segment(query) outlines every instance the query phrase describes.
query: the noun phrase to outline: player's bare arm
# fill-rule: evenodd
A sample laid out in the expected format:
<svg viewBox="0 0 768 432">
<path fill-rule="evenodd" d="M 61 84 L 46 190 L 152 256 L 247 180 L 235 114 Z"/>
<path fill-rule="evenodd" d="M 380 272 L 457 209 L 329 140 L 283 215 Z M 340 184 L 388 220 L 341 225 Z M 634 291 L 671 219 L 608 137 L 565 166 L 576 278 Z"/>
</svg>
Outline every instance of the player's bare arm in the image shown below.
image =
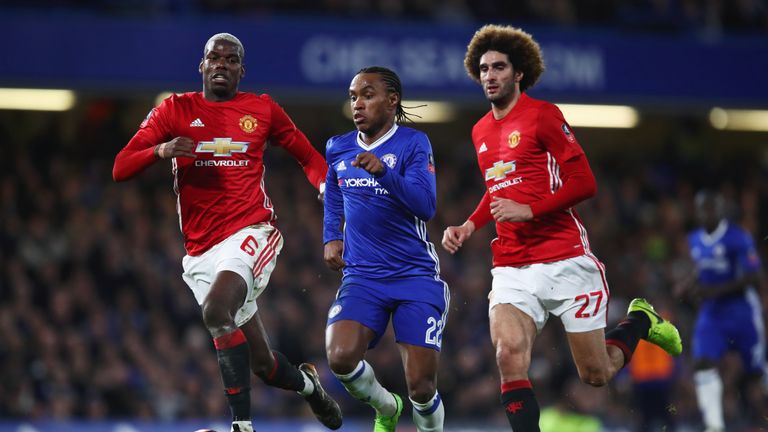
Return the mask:
<svg viewBox="0 0 768 432">
<path fill-rule="evenodd" d="M 442 241 L 443 248 L 453 255 L 462 245 L 464 241 L 470 237 L 475 230 L 475 225 L 472 221 L 468 220 L 460 226 L 450 226 L 445 229 Z"/>
<path fill-rule="evenodd" d="M 192 139 L 185 137 L 177 137 L 167 142 L 156 145 L 154 151 L 156 156 L 162 159 L 166 159 L 183 156 L 184 157 L 191 157 L 195 158 L 194 147 L 195 145 Z"/>
<path fill-rule="evenodd" d="M 677 280 L 675 282 L 673 286 L 673 296 L 678 299 L 691 301 L 691 295 L 695 290 L 698 279 L 698 271 L 692 262 L 689 269 Z"/>
<path fill-rule="evenodd" d="M 757 285 L 759 282 L 759 273 L 750 273 L 741 276 L 735 280 L 716 284 L 705 284 L 700 282 L 696 286 L 697 289 L 696 294 L 702 299 L 709 299 L 742 292 L 748 287 Z"/>
<path fill-rule="evenodd" d="M 757 289 L 763 304 L 763 311 L 767 322 L 768 320 L 768 278 L 763 270 L 758 272 L 758 278 Z"/>
<path fill-rule="evenodd" d="M 343 240 L 333 240 L 325 244 L 324 249 L 324 259 L 327 265 L 331 270 L 338 271 L 342 269 L 346 265 L 342 257 L 343 253 Z"/>
<path fill-rule="evenodd" d="M 493 196 L 493 200 L 490 204 L 491 214 L 497 222 L 523 222 L 533 220 L 533 214 L 529 205 L 519 203 L 513 200 Z"/>
<path fill-rule="evenodd" d="M 352 163 L 353 166 L 361 168 L 374 175 L 379 175 L 384 172 L 384 168 L 382 163 L 377 156 L 370 152 L 364 152 L 359 154 L 358 154 L 356 158 Z"/>
</svg>

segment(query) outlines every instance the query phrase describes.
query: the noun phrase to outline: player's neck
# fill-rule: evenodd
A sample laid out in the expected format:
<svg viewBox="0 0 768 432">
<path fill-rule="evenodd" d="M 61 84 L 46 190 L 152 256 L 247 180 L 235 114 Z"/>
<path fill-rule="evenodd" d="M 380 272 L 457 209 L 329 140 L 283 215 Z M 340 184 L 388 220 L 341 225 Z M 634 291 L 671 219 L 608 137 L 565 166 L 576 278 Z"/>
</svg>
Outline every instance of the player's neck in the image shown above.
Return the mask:
<svg viewBox="0 0 768 432">
<path fill-rule="evenodd" d="M 211 102 L 225 102 L 234 99 L 237 94 L 237 89 L 230 93 L 222 94 L 221 95 L 214 93 L 211 89 L 205 88 L 203 92 L 204 99 Z"/>
<path fill-rule="evenodd" d="M 505 117 L 515 106 L 519 100 L 521 96 L 521 92 L 516 91 L 507 99 L 501 100 L 496 102 L 492 102 L 492 112 L 495 119 L 499 120 Z"/>
<path fill-rule="evenodd" d="M 704 229 L 705 231 L 708 235 L 712 235 L 715 234 L 718 229 L 725 223 L 725 219 L 720 218 L 717 222 L 718 223 L 704 225 Z"/>
<path fill-rule="evenodd" d="M 367 133 L 360 131 L 359 135 L 361 139 L 366 145 L 370 145 L 374 143 L 392 129 L 394 125 L 394 119 L 388 121 L 380 128 L 376 131 L 372 133 Z"/>
</svg>

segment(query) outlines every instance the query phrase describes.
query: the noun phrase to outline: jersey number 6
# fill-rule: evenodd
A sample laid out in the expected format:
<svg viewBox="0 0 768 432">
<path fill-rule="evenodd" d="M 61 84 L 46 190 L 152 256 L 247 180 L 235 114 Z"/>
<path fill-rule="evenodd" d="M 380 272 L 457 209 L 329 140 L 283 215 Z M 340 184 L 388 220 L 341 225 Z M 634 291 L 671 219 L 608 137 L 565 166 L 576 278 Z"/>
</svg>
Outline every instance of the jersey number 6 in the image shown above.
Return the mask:
<svg viewBox="0 0 768 432">
<path fill-rule="evenodd" d="M 255 255 L 258 248 L 258 244 L 255 238 L 250 234 L 243 242 L 240 246 L 241 250 L 242 250 L 251 256 Z"/>
</svg>

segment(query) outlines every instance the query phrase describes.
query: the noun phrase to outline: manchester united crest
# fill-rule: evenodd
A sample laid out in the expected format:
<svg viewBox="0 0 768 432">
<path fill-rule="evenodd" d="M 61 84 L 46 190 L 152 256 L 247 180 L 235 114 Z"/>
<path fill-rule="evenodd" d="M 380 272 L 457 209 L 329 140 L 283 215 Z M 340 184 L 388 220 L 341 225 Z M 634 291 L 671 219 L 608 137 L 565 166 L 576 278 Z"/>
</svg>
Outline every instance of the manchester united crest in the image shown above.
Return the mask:
<svg viewBox="0 0 768 432">
<path fill-rule="evenodd" d="M 519 131 L 515 130 L 508 137 L 508 143 L 510 148 L 514 148 L 518 145 L 520 141 L 521 135 Z"/>
<path fill-rule="evenodd" d="M 248 133 L 252 133 L 256 128 L 258 124 L 256 118 L 250 115 L 246 115 L 239 120 L 239 126 L 244 132 Z"/>
</svg>

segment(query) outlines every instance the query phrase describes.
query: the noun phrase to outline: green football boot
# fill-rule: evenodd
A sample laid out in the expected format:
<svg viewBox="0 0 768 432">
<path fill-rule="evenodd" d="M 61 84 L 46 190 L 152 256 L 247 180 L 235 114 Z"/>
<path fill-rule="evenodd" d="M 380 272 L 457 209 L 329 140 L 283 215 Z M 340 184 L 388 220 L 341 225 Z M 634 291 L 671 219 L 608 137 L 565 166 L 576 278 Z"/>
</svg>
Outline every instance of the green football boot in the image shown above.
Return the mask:
<svg viewBox="0 0 768 432">
<path fill-rule="evenodd" d="M 397 423 L 399 418 L 402 413 L 403 409 L 403 402 L 400 396 L 394 393 L 392 393 L 395 399 L 397 408 L 395 414 L 389 417 L 381 415 L 377 413 L 375 420 L 374 427 L 374 432 L 395 432 Z"/>
<path fill-rule="evenodd" d="M 671 323 L 663 319 L 655 310 L 652 305 L 643 298 L 636 298 L 631 301 L 627 313 L 639 311 L 645 313 L 648 317 L 651 324 L 646 340 L 658 346 L 671 355 L 676 356 L 682 353 L 682 342 L 677 328 Z"/>
</svg>

